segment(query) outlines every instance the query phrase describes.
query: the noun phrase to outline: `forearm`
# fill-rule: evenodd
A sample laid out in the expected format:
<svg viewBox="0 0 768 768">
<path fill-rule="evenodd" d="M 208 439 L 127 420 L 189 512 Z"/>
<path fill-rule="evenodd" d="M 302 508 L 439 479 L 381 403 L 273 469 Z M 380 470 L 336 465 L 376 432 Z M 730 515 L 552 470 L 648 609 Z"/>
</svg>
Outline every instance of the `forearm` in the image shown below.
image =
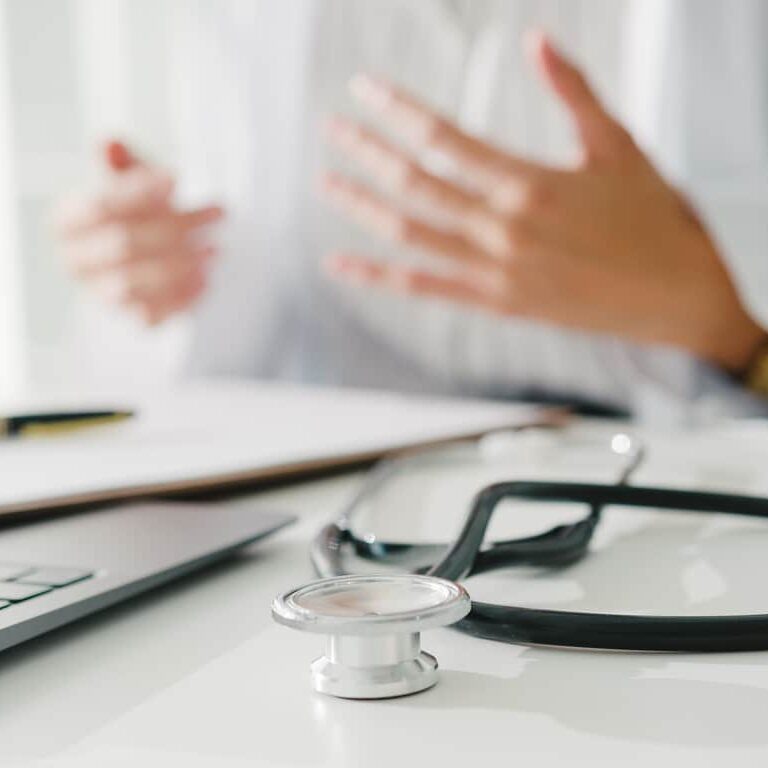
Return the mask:
<svg viewBox="0 0 768 768">
<path fill-rule="evenodd" d="M 693 202 L 719 255 L 719 260 L 730 281 L 730 291 L 726 299 L 712 306 L 710 314 L 711 327 L 692 351 L 699 356 L 729 371 L 739 373 L 745 371 L 766 338 L 768 324 L 768 187 L 762 182 L 754 183 L 736 179 L 725 185 L 714 186 L 706 183 L 689 183 L 687 195 Z"/>
</svg>

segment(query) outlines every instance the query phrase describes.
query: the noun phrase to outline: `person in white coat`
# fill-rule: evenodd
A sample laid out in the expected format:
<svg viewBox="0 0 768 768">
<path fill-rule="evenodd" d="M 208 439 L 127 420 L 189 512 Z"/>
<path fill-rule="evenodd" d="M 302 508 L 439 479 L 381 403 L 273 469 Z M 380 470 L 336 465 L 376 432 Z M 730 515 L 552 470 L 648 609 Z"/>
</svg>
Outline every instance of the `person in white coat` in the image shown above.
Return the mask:
<svg viewBox="0 0 768 768">
<path fill-rule="evenodd" d="M 758 0 L 713 0 L 704 6 L 689 0 L 644 0 L 635 6 L 630 38 L 616 49 L 627 68 L 633 104 L 626 129 L 606 108 L 579 68 L 542 34 L 529 35 L 526 47 L 534 67 L 570 117 L 579 151 L 571 162 L 535 155 L 535 141 L 520 141 L 520 124 L 542 97 L 519 73 L 520 29 L 533 5 L 526 0 L 332 0 L 279 2 L 199 2 L 186 4 L 186 133 L 181 181 L 187 201 L 205 194 L 217 204 L 189 208 L 175 193 L 175 179 L 116 141 L 106 147 L 108 180 L 95 195 L 68 198 L 61 206 L 58 229 L 73 271 L 112 300 L 137 310 L 152 324 L 197 304 L 191 367 L 199 371 L 458 394 L 563 399 L 641 413 L 679 413 L 697 409 L 761 413 L 765 400 L 748 392 L 743 380 L 763 352 L 768 316 L 768 245 L 766 231 L 768 129 L 761 90 L 767 76 L 758 31 L 768 11 Z M 581 27 L 598 22 L 603 1 L 549 2 L 562 10 L 577 5 Z M 323 192 L 343 213 L 338 219 L 318 202 L 318 178 Z M 329 151 L 346 162 L 345 172 L 330 171 Z M 216 246 L 204 228 L 221 219 Z M 390 244 L 379 252 L 369 232 Z"/>
</svg>

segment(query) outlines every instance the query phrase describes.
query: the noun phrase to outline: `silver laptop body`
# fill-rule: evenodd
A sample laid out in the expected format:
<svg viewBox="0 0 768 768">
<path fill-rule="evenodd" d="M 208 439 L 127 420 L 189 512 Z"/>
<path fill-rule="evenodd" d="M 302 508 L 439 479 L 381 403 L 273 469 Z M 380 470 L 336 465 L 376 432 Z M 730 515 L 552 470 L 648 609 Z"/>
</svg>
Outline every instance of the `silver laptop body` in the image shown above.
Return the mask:
<svg viewBox="0 0 768 768">
<path fill-rule="evenodd" d="M 121 505 L 54 518 L 40 520 L 0 529 L 0 651 L 200 568 L 287 525 L 293 518 L 287 515 L 258 511 L 247 506 L 193 503 L 148 502 Z"/>
</svg>

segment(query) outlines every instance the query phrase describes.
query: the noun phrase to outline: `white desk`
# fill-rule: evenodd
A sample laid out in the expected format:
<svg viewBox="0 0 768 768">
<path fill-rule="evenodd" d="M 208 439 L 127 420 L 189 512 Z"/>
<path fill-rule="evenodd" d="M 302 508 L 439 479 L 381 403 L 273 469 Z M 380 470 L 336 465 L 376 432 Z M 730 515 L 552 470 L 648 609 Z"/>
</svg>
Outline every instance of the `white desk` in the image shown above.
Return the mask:
<svg viewBox="0 0 768 768">
<path fill-rule="evenodd" d="M 43 765 L 109 768 L 113 766 L 350 766 L 464 766 L 468 764 L 536 766 L 760 766 L 768 762 L 768 653 L 705 656 L 603 653 L 524 648 L 475 640 L 448 629 L 426 633 L 422 644 L 440 658 L 443 678 L 435 689 L 412 697 L 378 702 L 351 702 L 319 696 L 311 691 L 307 666 L 319 649 L 318 639 L 274 625 L 268 611 L 275 593 L 311 577 L 306 544 L 319 523 L 332 515 L 358 479 L 349 477 L 310 483 L 260 495 L 257 503 L 289 507 L 301 513 L 302 522 L 233 561 L 0 656 L 0 765 L 42 761 Z M 642 520 L 589 562 L 553 579 L 578 602 L 606 610 L 652 602 L 665 608 L 696 600 L 714 609 L 722 592 L 751 587 L 752 607 L 768 608 L 768 597 L 762 597 L 768 529 L 715 528 L 697 518 Z M 516 588 L 511 576 L 497 575 L 485 585 L 483 596 L 501 586 L 508 597 Z M 527 580 L 546 596 L 548 580 Z"/>
</svg>

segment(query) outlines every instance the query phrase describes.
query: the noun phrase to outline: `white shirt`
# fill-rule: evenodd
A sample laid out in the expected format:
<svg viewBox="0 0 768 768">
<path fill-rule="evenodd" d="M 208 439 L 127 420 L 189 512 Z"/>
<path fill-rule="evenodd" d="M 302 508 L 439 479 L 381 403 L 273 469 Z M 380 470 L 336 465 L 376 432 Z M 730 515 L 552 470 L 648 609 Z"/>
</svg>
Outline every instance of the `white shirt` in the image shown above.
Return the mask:
<svg viewBox="0 0 768 768">
<path fill-rule="evenodd" d="M 228 210 L 223 256 L 199 315 L 191 365 L 197 371 L 291 378 L 315 382 L 508 397 L 531 391 L 576 397 L 663 416 L 715 410 L 737 411 L 762 407 L 716 371 L 677 350 L 645 347 L 611 337 L 569 330 L 513 318 L 501 319 L 466 309 L 336 284 L 321 274 L 319 262 L 332 248 L 349 246 L 387 258 L 420 258 L 385 247 L 323 207 L 315 193 L 318 172 L 339 161 L 322 143 L 321 121 L 330 111 L 354 112 L 346 82 L 358 70 L 380 73 L 408 87 L 469 129 L 517 151 L 552 161 L 562 157 L 569 135 L 567 120 L 522 59 L 520 39 L 523 29 L 538 20 L 583 61 L 610 103 L 627 115 L 649 150 L 683 186 L 724 180 L 740 190 L 750 153 L 763 153 L 767 141 L 745 83 L 762 84 L 759 56 L 736 65 L 761 10 L 759 0 L 712 0 L 693 11 L 693 0 L 641 0 L 634 7 L 611 0 L 489 0 L 252 0 L 202 1 L 186 5 L 186 98 L 181 98 L 188 188 L 192 195 L 222 201 Z M 744 239 L 743 200 L 734 200 L 735 223 L 712 224 L 752 301 L 768 297 L 767 240 Z M 728 142 L 732 126 L 746 133 L 744 149 Z M 714 80 L 699 77 L 701 59 L 711 58 Z M 733 124 L 719 125 L 720 106 L 726 98 Z M 632 15 L 630 39 L 622 38 L 627 13 Z M 749 205 L 765 205 L 768 198 L 749 197 Z M 733 60 L 723 73 L 716 65 Z"/>
</svg>

